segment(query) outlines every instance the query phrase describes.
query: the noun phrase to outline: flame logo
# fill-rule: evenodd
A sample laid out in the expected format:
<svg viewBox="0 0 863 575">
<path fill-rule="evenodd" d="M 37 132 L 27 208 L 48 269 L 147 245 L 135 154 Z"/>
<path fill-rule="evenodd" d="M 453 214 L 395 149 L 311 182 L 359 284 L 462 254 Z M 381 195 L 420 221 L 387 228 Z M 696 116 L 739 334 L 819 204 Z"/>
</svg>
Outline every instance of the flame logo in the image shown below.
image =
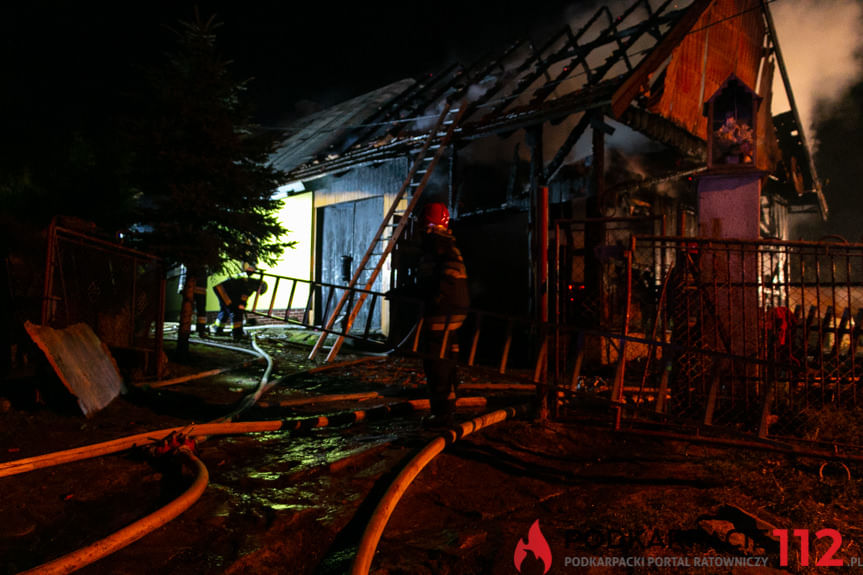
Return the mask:
<svg viewBox="0 0 863 575">
<path fill-rule="evenodd" d="M 541 532 L 538 518 L 530 527 L 526 544 L 523 539 L 519 539 L 514 555 L 514 563 L 520 574 L 522 564 L 527 555 L 527 551 L 531 551 L 536 559 L 542 560 L 544 567 L 543 575 L 549 571 L 552 561 L 552 557 L 551 550 L 546 539 Z"/>
</svg>

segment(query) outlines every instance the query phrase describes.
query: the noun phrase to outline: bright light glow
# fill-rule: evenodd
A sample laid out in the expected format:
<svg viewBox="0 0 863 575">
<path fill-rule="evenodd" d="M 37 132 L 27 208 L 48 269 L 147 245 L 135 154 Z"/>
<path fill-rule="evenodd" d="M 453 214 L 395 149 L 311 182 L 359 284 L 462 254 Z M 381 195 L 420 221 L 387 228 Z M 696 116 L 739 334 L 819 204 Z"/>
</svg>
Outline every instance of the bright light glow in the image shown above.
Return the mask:
<svg viewBox="0 0 863 575">
<path fill-rule="evenodd" d="M 855 0 L 785 0 L 770 4 L 780 48 L 788 71 L 793 93 L 807 138 L 814 144 L 816 140 L 812 132 L 816 106 L 820 100 L 828 103 L 837 99 L 860 75 L 860 60 L 854 55 L 863 45 L 860 28 L 863 23 L 863 3 Z M 778 68 L 774 77 L 772 114 L 776 115 L 790 109 Z"/>
<path fill-rule="evenodd" d="M 262 271 L 281 276 L 302 279 L 309 279 L 311 274 L 310 265 L 312 258 L 312 193 L 309 192 L 283 198 L 284 205 L 278 214 L 279 222 L 289 231 L 282 241 L 297 241 L 295 249 L 286 249 L 278 262 L 273 267 L 259 266 Z M 291 282 L 283 280 L 279 284 L 273 309 L 281 310 L 287 307 L 291 291 Z M 308 297 L 308 284 L 297 282 L 292 304 L 292 308 L 304 308 Z M 275 279 L 264 277 L 268 284 L 268 291 L 258 298 L 257 310 L 266 312 L 269 308 L 275 285 Z M 219 310 L 218 300 L 209 288 L 207 310 Z M 209 285 L 212 287 L 226 277 L 210 277 Z M 254 296 L 249 300 L 248 309 L 250 309 L 254 301 Z"/>
<path fill-rule="evenodd" d="M 293 194 L 305 191 L 305 188 L 303 182 L 298 180 L 278 187 L 276 193 L 273 194 L 273 199 L 282 199 L 287 198 L 289 194 Z"/>
</svg>

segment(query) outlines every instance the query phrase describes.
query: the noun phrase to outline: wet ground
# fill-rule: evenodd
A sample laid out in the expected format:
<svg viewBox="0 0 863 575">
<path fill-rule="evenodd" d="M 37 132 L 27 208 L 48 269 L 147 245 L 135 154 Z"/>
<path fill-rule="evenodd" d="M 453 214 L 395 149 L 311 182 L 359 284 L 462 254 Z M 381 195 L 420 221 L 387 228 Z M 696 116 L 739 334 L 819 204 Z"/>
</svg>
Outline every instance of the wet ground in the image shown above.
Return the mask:
<svg viewBox="0 0 863 575">
<path fill-rule="evenodd" d="M 521 417 L 485 428 L 451 445 L 418 475 L 397 505 L 383 533 L 370 572 L 378 574 L 529 574 L 546 572 L 543 558 L 550 562 L 548 573 L 756 573 L 863 572 L 847 566 L 853 558 L 863 557 L 858 466 L 829 466 L 815 459 L 656 439 L 642 434 L 619 434 L 595 423 L 609 421 L 605 410 L 577 405 L 552 423 Z M 326 414 L 333 425 L 314 429 L 211 437 L 197 445 L 199 457 L 209 469 L 210 481 L 200 500 L 178 518 L 127 547 L 83 569 L 80 573 L 286 574 L 349 574 L 357 545 L 379 499 L 404 465 L 438 433 L 422 426 L 423 411 L 406 410 L 381 416 L 379 406 L 425 397 L 419 362 L 409 358 L 381 357 L 320 371 L 307 358 L 308 349 L 295 332 L 260 331 L 255 339 L 274 358 L 273 389 L 238 419 L 302 421 Z M 0 573 L 18 573 L 100 539 L 162 506 L 191 484 L 192 474 L 173 457 L 154 459 L 142 452 L 131 451 L 0 479 Z M 147 431 L 218 419 L 257 386 L 264 365 L 253 365 L 161 388 L 136 387 L 88 420 L 46 382 L 39 399 L 26 388 L 4 390 L 0 460 L 7 461 Z M 764 536 L 767 524 L 783 529 L 836 530 L 843 540 L 835 557 L 846 561 L 843 569 L 801 567 L 799 553 L 791 553 L 788 566 L 781 566 L 777 540 Z M 463 396 L 487 397 L 487 406 L 459 409 L 462 421 L 498 407 L 528 403 L 534 394 L 512 379 L 462 369 Z M 251 356 L 195 344 L 189 362 L 171 365 L 170 377 L 244 364 Z M 766 558 L 768 566 L 755 568 L 697 567 L 693 558 Z M 339 424 L 338 414 L 364 409 L 371 415 L 355 425 Z M 826 552 L 831 539 L 812 536 L 813 560 Z M 341 401 L 298 404 L 300 399 L 342 393 Z M 596 562 L 629 557 L 632 567 L 606 567 Z M 347 350 L 338 360 L 348 362 L 362 357 Z"/>
</svg>

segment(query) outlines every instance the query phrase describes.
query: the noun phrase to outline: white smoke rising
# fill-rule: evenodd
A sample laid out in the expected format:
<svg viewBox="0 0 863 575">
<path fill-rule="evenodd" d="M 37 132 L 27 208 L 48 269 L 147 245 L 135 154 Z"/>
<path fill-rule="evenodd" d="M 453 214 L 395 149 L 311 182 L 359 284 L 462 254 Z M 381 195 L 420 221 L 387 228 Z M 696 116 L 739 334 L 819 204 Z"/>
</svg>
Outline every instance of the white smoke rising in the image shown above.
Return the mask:
<svg viewBox="0 0 863 575">
<path fill-rule="evenodd" d="M 815 112 L 817 104 L 835 102 L 848 87 L 858 79 L 863 69 L 859 56 L 863 47 L 863 0 L 776 0 L 769 5 L 774 21 L 778 40 L 788 72 L 793 94 L 803 126 L 811 145 L 818 144 L 814 132 Z M 772 114 L 777 114 L 791 109 L 778 68 L 774 78 Z"/>
</svg>

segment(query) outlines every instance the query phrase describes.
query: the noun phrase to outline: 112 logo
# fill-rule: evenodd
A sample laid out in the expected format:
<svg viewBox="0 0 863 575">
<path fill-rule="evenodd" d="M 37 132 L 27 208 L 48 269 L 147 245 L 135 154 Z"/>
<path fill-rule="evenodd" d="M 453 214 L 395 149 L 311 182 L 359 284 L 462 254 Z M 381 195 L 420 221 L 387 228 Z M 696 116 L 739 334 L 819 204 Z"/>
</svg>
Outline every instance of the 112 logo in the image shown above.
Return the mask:
<svg viewBox="0 0 863 575">
<path fill-rule="evenodd" d="M 815 539 L 830 538 L 832 543 L 828 550 L 816 562 L 816 566 L 823 567 L 842 566 L 844 563 L 842 559 L 834 559 L 835 553 L 840 549 L 842 539 L 840 533 L 834 529 L 821 529 L 815 533 Z M 800 543 L 800 566 L 809 566 L 810 552 L 810 538 L 808 529 L 794 529 L 792 533 L 794 537 L 798 538 Z M 788 566 L 789 547 L 790 543 L 788 529 L 773 529 L 773 535 L 779 538 L 780 552 L 780 567 Z"/>
</svg>

